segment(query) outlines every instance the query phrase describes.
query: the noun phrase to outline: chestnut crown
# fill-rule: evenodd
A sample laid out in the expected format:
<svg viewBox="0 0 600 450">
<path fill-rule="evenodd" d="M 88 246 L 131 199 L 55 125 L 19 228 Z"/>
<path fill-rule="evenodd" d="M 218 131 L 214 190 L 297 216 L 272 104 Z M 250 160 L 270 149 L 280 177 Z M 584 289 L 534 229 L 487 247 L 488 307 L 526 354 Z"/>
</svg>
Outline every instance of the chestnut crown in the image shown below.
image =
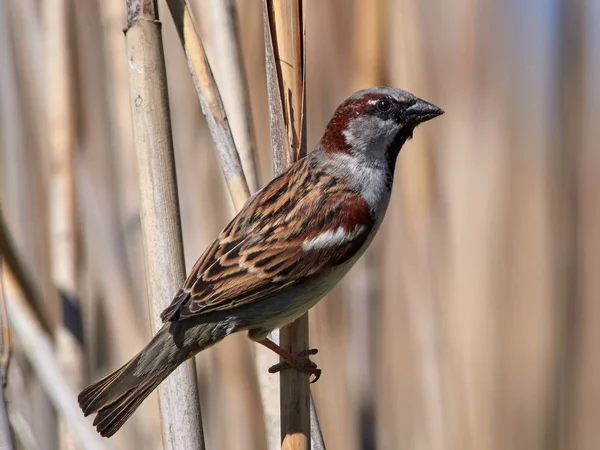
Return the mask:
<svg viewBox="0 0 600 450">
<path fill-rule="evenodd" d="M 355 93 L 346 99 L 337 109 L 327 126 L 321 144 L 324 150 L 330 152 L 343 152 L 355 154 L 374 152 L 395 158 L 406 140 L 411 138 L 415 127 L 424 122 L 443 114 L 442 110 L 438 107 L 417 97 L 410 93 L 402 90 L 388 87 L 377 87 L 362 90 Z"/>
</svg>

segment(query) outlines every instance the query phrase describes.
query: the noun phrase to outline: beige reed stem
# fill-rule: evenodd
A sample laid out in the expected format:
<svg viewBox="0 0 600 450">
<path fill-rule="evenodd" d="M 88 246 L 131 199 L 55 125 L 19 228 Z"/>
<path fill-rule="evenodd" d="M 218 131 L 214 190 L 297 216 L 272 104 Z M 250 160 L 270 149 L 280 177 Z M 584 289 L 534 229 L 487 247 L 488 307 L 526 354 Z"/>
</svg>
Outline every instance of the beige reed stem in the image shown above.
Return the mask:
<svg viewBox="0 0 600 450">
<path fill-rule="evenodd" d="M 161 327 L 160 314 L 185 279 L 185 268 L 173 147 L 162 39 L 156 1 L 148 0 L 127 0 L 128 26 L 125 34 L 126 38 L 134 141 L 137 153 L 141 196 L 140 209 L 152 327 L 155 332 Z M 164 449 L 204 449 L 204 440 L 201 413 L 197 389 L 194 359 L 190 359 L 175 370 L 158 388 Z"/>
</svg>

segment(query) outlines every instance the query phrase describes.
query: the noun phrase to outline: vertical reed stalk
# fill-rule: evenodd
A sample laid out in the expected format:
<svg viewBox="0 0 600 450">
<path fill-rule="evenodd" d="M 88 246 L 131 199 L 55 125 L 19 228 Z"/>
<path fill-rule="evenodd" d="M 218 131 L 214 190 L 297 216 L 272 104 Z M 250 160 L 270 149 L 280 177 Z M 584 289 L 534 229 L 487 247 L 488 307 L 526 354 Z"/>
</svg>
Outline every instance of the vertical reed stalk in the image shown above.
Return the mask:
<svg viewBox="0 0 600 450">
<path fill-rule="evenodd" d="M 167 0 L 177 30 L 181 40 L 195 87 L 214 142 L 236 212 L 242 208 L 250 194 L 246 180 L 247 175 L 252 187 L 258 178 L 253 164 L 248 164 L 248 155 L 242 157 L 246 160 L 245 173 L 228 123 L 220 93 L 207 58 L 190 10 L 188 4 L 182 0 Z M 273 382 L 269 380 L 268 365 L 263 365 L 257 355 L 257 361 L 259 385 L 265 413 L 265 423 L 269 436 L 273 434 L 273 430 L 278 428 L 278 414 L 270 407 L 272 398 Z M 230 91 L 226 96 L 233 109 L 231 113 L 236 115 L 243 114 L 246 108 L 245 123 L 242 128 L 247 127 L 245 132 L 252 146 L 253 135 L 247 102 L 240 102 L 249 96 L 244 92 L 234 97 Z M 239 74 L 226 73 L 232 78 L 225 82 L 226 90 L 234 89 L 239 90 L 243 81 L 239 78 L 242 74 L 241 59 L 229 53 L 229 69 L 222 68 L 216 72 L 235 72 Z M 234 39 L 233 30 L 223 33 L 222 29 L 214 41 L 228 47 L 228 52 L 238 53 L 240 49 L 234 50 L 238 43 L 231 42 L 226 46 L 222 40 Z M 213 11 L 214 20 L 223 19 L 223 15 Z M 230 16 L 225 27 L 233 27 Z M 256 348 L 258 356 L 264 350 Z M 223 5 L 210 5 L 222 9 Z"/>
<path fill-rule="evenodd" d="M 265 33 L 267 76 L 273 159 L 275 176 L 280 174 L 301 155 L 306 153 L 304 122 L 304 41 L 305 33 L 302 0 L 265 0 Z M 296 371 L 283 371 L 280 376 L 281 434 L 282 448 L 288 450 L 307 450 L 311 447 L 310 393 L 308 377 Z M 308 348 L 308 314 L 280 330 L 280 345 L 291 352 L 296 353 Z"/>
<path fill-rule="evenodd" d="M 352 268 L 352 275 L 345 280 L 343 293 L 344 301 L 348 302 L 349 312 L 348 335 L 347 334 L 348 351 L 346 363 L 349 384 L 352 388 L 350 399 L 356 415 L 355 434 L 347 436 L 361 443 L 366 448 L 377 448 L 375 407 L 373 399 L 376 385 L 373 367 L 377 367 L 376 346 L 377 313 L 381 299 L 379 288 L 382 282 L 380 262 L 377 258 L 377 248 L 373 244 Z M 388 6 L 386 0 L 356 0 L 354 7 L 354 15 L 352 48 L 353 52 L 352 79 L 352 91 L 384 84 L 384 70 L 386 29 L 385 24 L 385 7 Z M 362 363 L 356 364 L 359 357 Z"/>
<path fill-rule="evenodd" d="M 3 218 L 2 209 L 0 209 L 0 253 L 6 266 L 11 272 L 22 290 L 26 301 L 30 302 L 30 306 L 34 311 L 40 322 L 40 325 L 46 333 L 51 333 L 53 328 L 52 324 L 42 310 L 37 307 L 43 302 L 43 298 L 35 286 L 22 261 L 17 254 L 15 246 L 8 231 L 8 228 Z"/>
<path fill-rule="evenodd" d="M 449 448 L 446 428 L 443 391 L 443 376 L 439 348 L 441 323 L 437 309 L 436 286 L 437 279 L 431 274 L 435 263 L 431 258 L 435 242 L 435 230 L 432 226 L 436 211 L 436 193 L 434 164 L 431 151 L 426 142 L 426 136 L 421 135 L 412 145 L 410 153 L 404 155 L 403 163 L 397 169 L 401 171 L 395 184 L 402 189 L 403 199 L 403 231 L 407 243 L 403 247 L 404 253 L 395 271 L 402 270 L 411 282 L 406 285 L 405 303 L 411 326 L 411 341 L 415 347 L 414 370 L 418 371 L 419 393 L 423 407 L 423 426 L 427 444 L 431 449 L 444 450 Z M 419 2 L 396 0 L 390 3 L 390 17 L 400 17 L 399 26 L 390 33 L 391 40 L 387 55 L 394 55 L 392 83 L 425 96 L 428 87 L 425 67 L 423 38 L 420 25 Z"/>
<path fill-rule="evenodd" d="M 2 271 L 2 255 L 0 252 L 0 449 L 5 450 L 13 450 L 14 446 L 12 437 L 12 433 L 5 397 L 5 393 L 7 382 L 8 370 L 10 362 L 11 350 L 11 337 L 8 322 L 7 312 L 4 294 Z"/>
<path fill-rule="evenodd" d="M 235 143 L 249 187 L 250 192 L 255 192 L 259 186 L 256 158 L 257 144 L 250 106 L 250 101 L 245 70 L 243 62 L 241 45 L 238 30 L 238 18 L 236 3 L 232 0 L 205 0 L 200 2 L 201 10 L 204 20 L 200 19 L 202 25 L 206 25 L 207 30 L 203 35 L 203 40 L 206 44 L 206 48 L 223 102 Z"/>
<path fill-rule="evenodd" d="M 202 110 L 206 118 L 234 205 L 237 211 L 242 208 L 249 196 L 248 186 L 241 163 L 227 119 L 219 91 L 209 64 L 188 4 L 185 0 L 167 0 L 168 5 L 181 41 L 196 90 L 201 104 Z"/>
<path fill-rule="evenodd" d="M 157 2 L 152 0 L 127 0 L 128 26 L 126 30 L 127 58 L 129 68 L 130 94 L 134 140 L 138 157 L 141 196 L 140 209 L 152 327 L 155 332 L 162 326 L 159 315 L 185 278 L 185 270 L 170 118 L 161 30 L 158 18 Z M 166 449 L 204 449 L 204 441 L 200 408 L 197 390 L 194 358 L 179 366 L 162 384 L 158 390 L 163 433 L 163 443 Z"/>
<path fill-rule="evenodd" d="M 23 351 L 31 365 L 44 391 L 48 396 L 57 412 L 63 417 L 71 433 L 77 440 L 79 447 L 91 450 L 103 450 L 105 446 L 99 435 L 95 432 L 88 422 L 82 415 L 75 400 L 77 394 L 71 388 L 62 374 L 54 353 L 53 343 L 48 334 L 44 332 L 38 317 L 30 305 L 31 300 L 24 297 L 23 287 L 15 277 L 5 268 L 0 273 L 0 277 L 4 277 L 6 302 L 11 329 L 21 345 Z"/>
<path fill-rule="evenodd" d="M 83 384 L 84 371 L 82 323 L 77 287 L 77 243 L 75 181 L 73 162 L 74 135 L 73 106 L 71 84 L 73 77 L 71 70 L 71 57 L 69 45 L 68 8 L 66 0 L 50 0 L 44 5 L 47 53 L 53 61 L 48 66 L 46 109 L 50 163 L 50 222 L 52 269 L 52 277 L 60 295 L 61 319 L 55 332 L 57 357 L 67 380 L 74 390 L 80 389 Z M 69 435 L 63 419 L 59 423 L 59 440 L 61 449 L 76 449 L 74 437 Z"/>
</svg>

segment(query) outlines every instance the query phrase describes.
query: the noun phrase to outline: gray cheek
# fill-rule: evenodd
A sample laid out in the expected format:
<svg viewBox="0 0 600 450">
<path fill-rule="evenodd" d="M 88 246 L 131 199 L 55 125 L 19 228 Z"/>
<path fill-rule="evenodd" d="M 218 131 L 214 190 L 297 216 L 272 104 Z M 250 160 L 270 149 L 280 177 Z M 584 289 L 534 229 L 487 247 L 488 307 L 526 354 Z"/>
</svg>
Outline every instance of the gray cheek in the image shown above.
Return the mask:
<svg viewBox="0 0 600 450">
<path fill-rule="evenodd" d="M 344 134 L 348 144 L 359 152 L 378 153 L 383 153 L 392 141 L 397 132 L 398 124 L 392 119 L 384 120 L 375 116 L 361 116 L 351 121 L 348 129 Z"/>
</svg>

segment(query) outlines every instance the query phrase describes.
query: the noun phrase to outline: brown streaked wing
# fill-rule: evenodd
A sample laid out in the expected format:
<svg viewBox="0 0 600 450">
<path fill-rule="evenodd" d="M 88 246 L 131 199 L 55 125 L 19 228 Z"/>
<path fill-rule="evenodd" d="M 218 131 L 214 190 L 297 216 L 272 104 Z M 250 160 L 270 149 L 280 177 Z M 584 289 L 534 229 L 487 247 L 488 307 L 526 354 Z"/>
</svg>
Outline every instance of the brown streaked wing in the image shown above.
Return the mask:
<svg viewBox="0 0 600 450">
<path fill-rule="evenodd" d="M 170 305 L 161 315 L 163 321 L 184 319 L 192 316 L 220 310 L 226 310 L 257 301 L 294 283 L 318 275 L 350 259 L 364 243 L 373 225 L 368 205 L 363 198 L 347 189 L 343 184 L 324 173 L 306 169 L 306 158 L 297 163 L 287 172 L 274 180 L 247 203 L 243 209 L 223 231 L 197 262 L 181 290 Z M 334 247 L 304 250 L 301 244 L 328 231 L 334 232 L 340 228 L 354 233 L 352 239 Z"/>
</svg>

